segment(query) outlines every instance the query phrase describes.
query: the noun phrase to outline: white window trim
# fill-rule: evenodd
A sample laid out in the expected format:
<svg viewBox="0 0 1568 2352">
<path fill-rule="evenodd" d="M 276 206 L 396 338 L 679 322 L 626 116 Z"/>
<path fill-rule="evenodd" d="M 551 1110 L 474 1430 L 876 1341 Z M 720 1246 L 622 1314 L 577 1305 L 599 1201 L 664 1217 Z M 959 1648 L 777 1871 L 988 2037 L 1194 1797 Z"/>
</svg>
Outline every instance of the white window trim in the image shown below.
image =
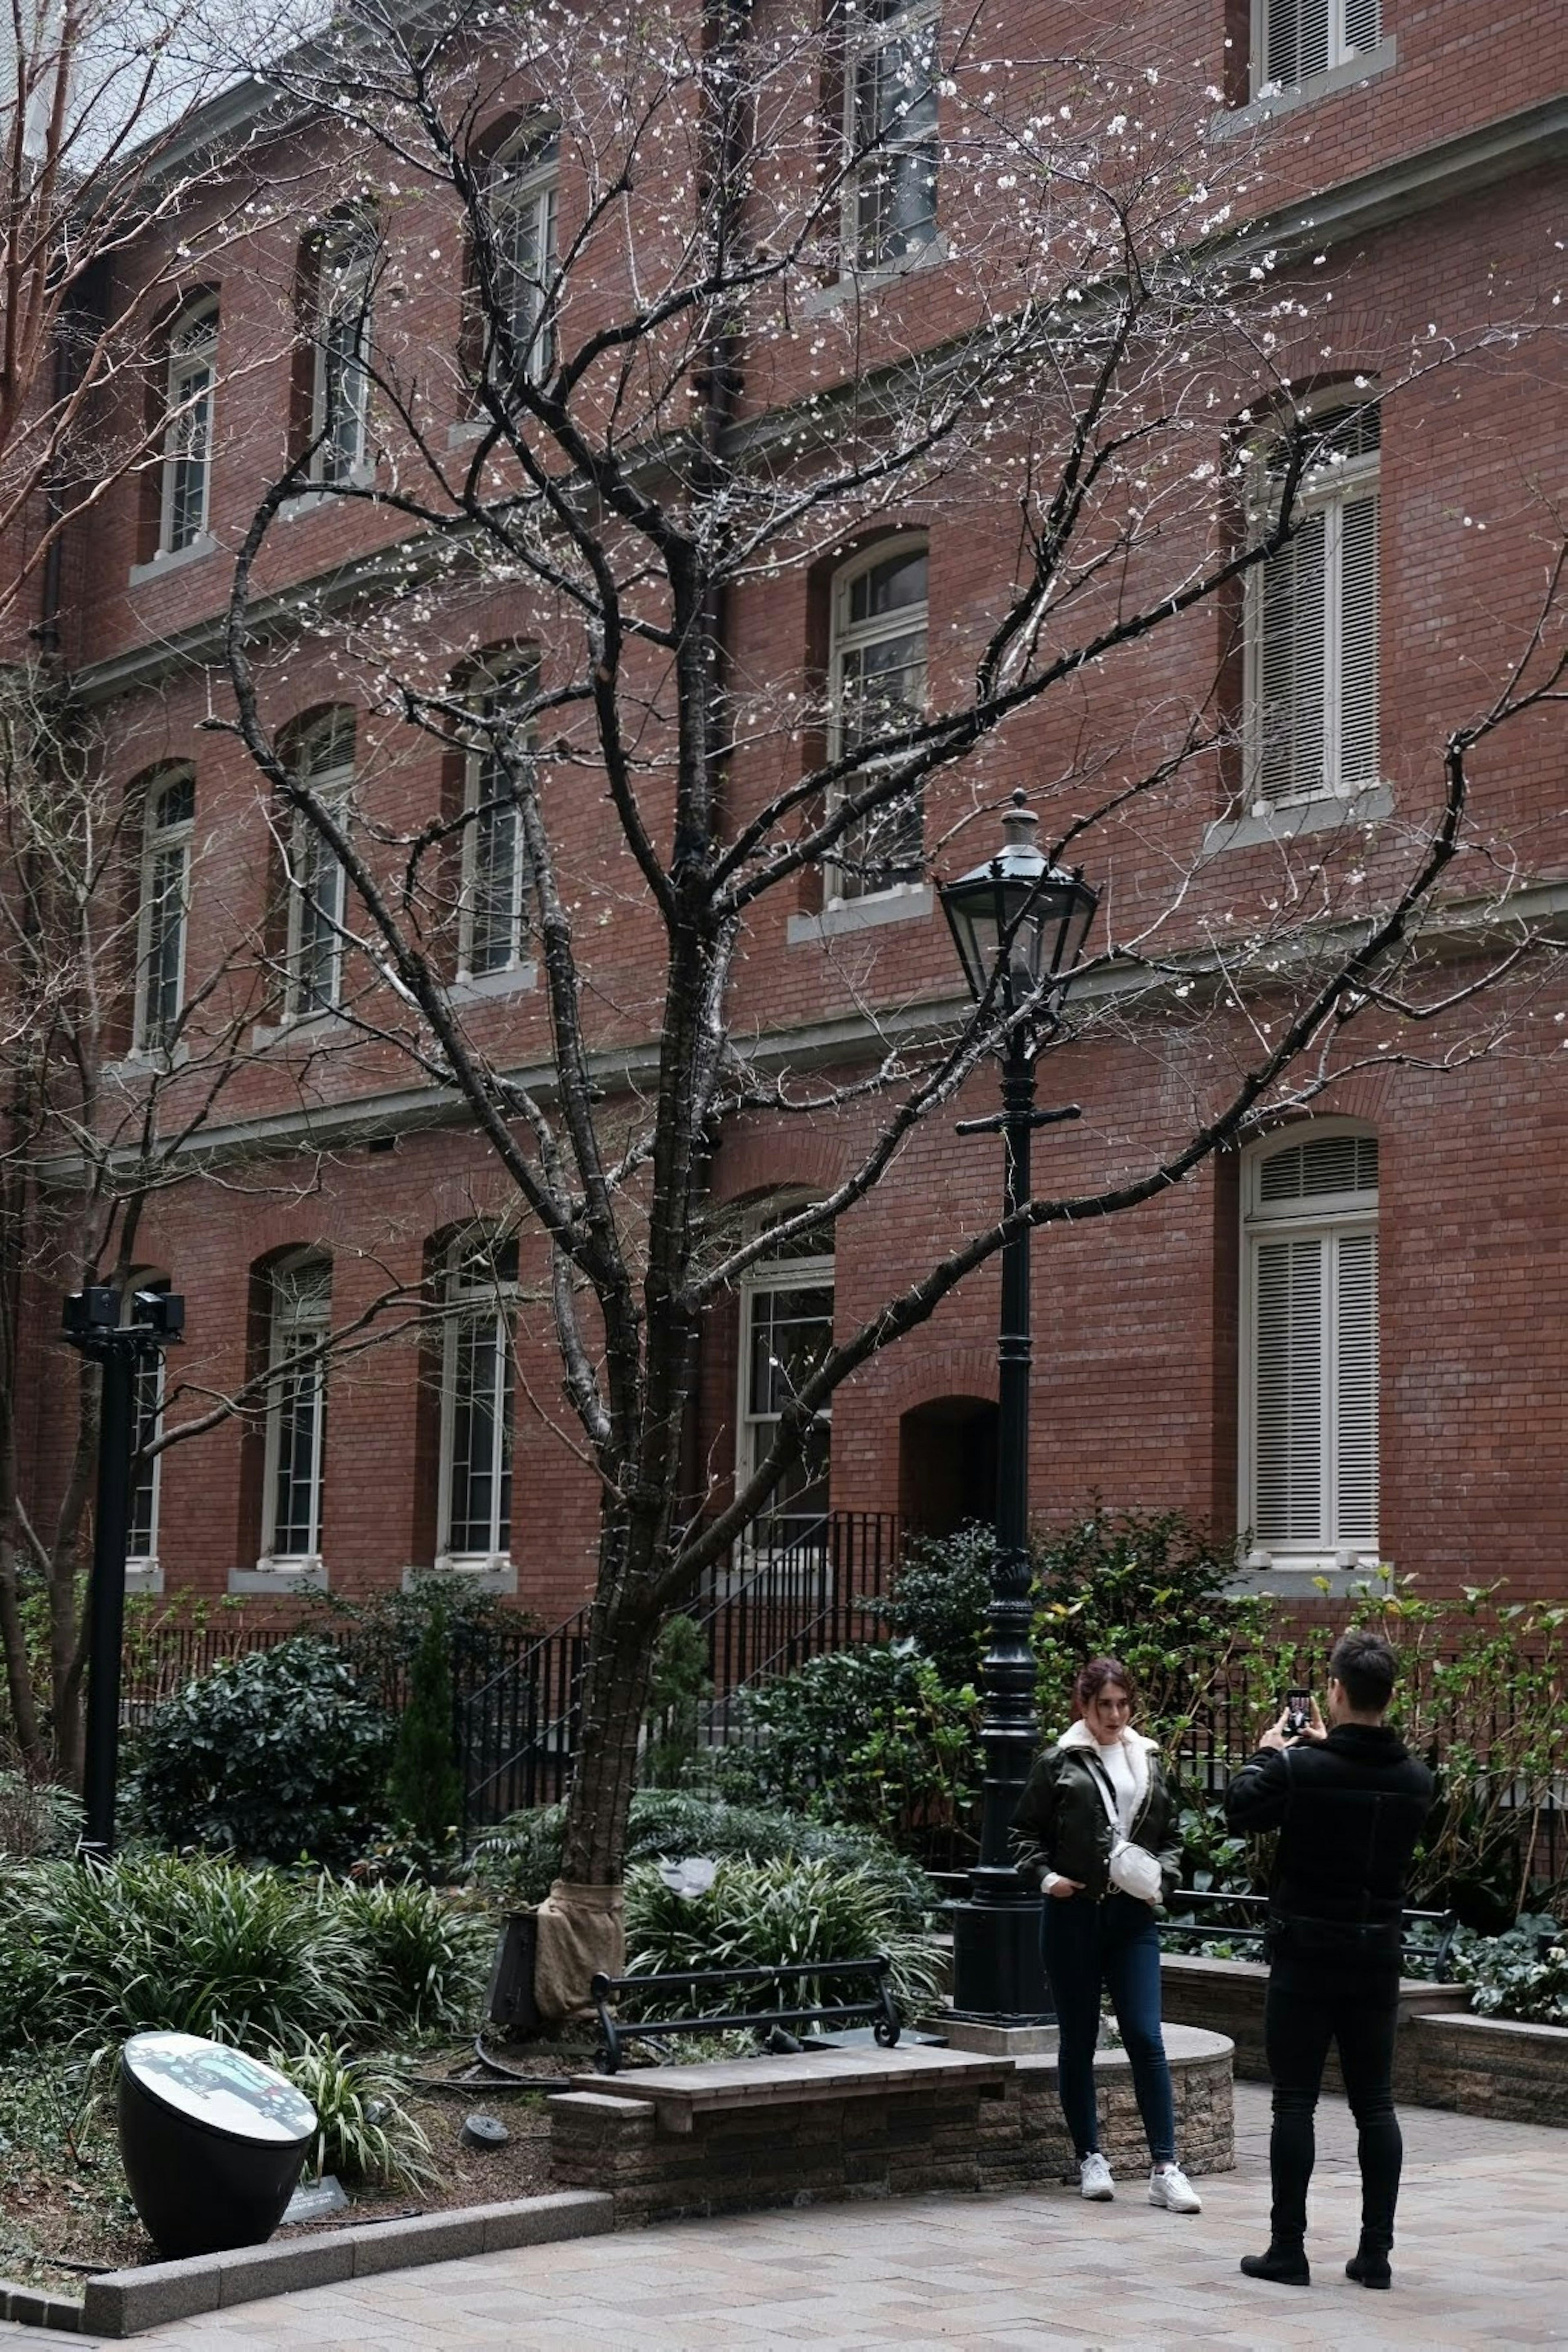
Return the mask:
<svg viewBox="0 0 1568 2352">
<path fill-rule="evenodd" d="M 492 239 L 499 255 L 502 243 L 502 224 L 530 209 L 534 215 L 535 249 L 543 255 L 538 307 L 531 325 L 525 380 L 536 385 L 543 381 L 553 364 L 556 338 L 552 300 L 558 271 L 558 216 L 560 177 L 559 125 L 545 119 L 527 124 L 499 152 L 491 169 L 489 201 Z"/>
<path fill-rule="evenodd" d="M 180 859 L 178 950 L 172 1027 L 177 1027 L 184 1008 L 190 904 L 191 856 L 195 833 L 194 800 L 195 780 L 188 770 L 160 771 L 149 783 L 143 819 L 136 944 L 137 973 L 132 1051 L 139 1055 L 167 1055 L 171 1049 L 169 1035 L 153 1035 L 151 1017 L 153 930 L 157 898 L 154 878 L 159 859 L 178 853 Z M 177 783 L 187 781 L 193 785 L 193 815 L 162 826 L 154 821 L 165 795 Z"/>
<path fill-rule="evenodd" d="M 837 761 L 843 750 L 843 665 L 846 655 L 914 631 L 914 613 L 921 613 L 919 626 L 925 642 L 921 661 L 921 701 L 925 698 L 930 657 L 929 540 L 924 533 L 909 531 L 880 540 L 835 572 L 830 585 L 828 683 L 829 710 L 828 744 L 829 761 Z M 918 551 L 927 556 L 928 598 L 923 607 L 908 606 L 868 622 L 852 623 L 847 617 L 854 586 L 864 575 L 902 554 L 912 555 Z M 832 917 L 842 910 L 901 898 L 919 899 L 930 887 L 923 876 L 892 881 L 877 887 L 843 888 L 840 863 L 830 855 L 825 862 L 824 911 Z M 881 762 L 868 761 L 859 772 L 868 778 Z M 831 807 L 837 807 L 844 794 L 837 790 L 831 797 Z"/>
<path fill-rule="evenodd" d="M 816 1286 L 836 1293 L 836 1255 L 830 1253 L 795 1258 L 763 1258 L 746 1269 L 740 1278 L 739 1356 L 736 1395 L 736 1474 L 738 1489 L 749 1482 L 767 1448 L 758 1433 L 774 1428 L 777 1415 L 752 1415 L 750 1405 L 752 1318 L 756 1297 L 781 1290 Z M 767 1558 L 772 1548 L 756 1542 L 755 1528 L 776 1505 L 776 1493 L 750 1523 L 743 1539 L 745 1557 L 753 1559 Z M 832 1427 L 831 1405 L 816 1417 Z M 769 1216 L 781 1217 L 790 1212 L 775 1205 Z"/>
<path fill-rule="evenodd" d="M 1304 1143 L 1344 1136 L 1369 1137 L 1376 1133 L 1366 1122 L 1346 1118 L 1325 1118 L 1278 1131 L 1249 1150 L 1243 1161 L 1239 1318 L 1238 1526 L 1244 1530 L 1253 1528 L 1256 1513 L 1258 1370 L 1256 1345 L 1257 1254 L 1260 1241 L 1297 1238 L 1332 1239 L 1380 1232 L 1379 1193 L 1321 1194 L 1308 1202 L 1265 1203 L 1259 1200 L 1260 1169 L 1274 1155 Z M 1243 1564 L 1250 1575 L 1278 1570 L 1295 1580 L 1315 1575 L 1363 1577 L 1383 1564 L 1379 1541 L 1253 1544 Z M 1332 1477 L 1339 1433 L 1326 1406 L 1321 1425 L 1327 1476 Z M 1325 1371 L 1335 1355 L 1329 1326 L 1325 1322 L 1323 1343 Z"/>
<path fill-rule="evenodd" d="M 342 1002 L 346 914 L 346 876 L 341 862 L 302 811 L 294 811 L 289 826 L 287 974 L 282 1027 L 290 1027 L 334 1014 Z M 345 812 L 353 786 L 357 742 L 357 724 L 353 733 L 350 755 L 319 769 L 313 764 L 317 748 L 330 742 L 341 725 L 342 709 L 334 709 L 308 729 L 290 751 L 290 763 L 319 798 L 340 813 Z M 312 992 L 306 1002 L 304 975 L 306 890 L 302 877 L 314 866 L 317 887 L 313 902 L 321 909 L 331 944 L 328 981 L 324 998 Z M 331 879 L 332 895 L 330 905 L 318 887 L 323 879 Z"/>
<path fill-rule="evenodd" d="M 163 1453 L 153 1454 L 150 1465 L 151 1484 L 146 1550 L 133 1552 L 130 1548 L 130 1529 L 124 1567 L 126 1591 L 156 1593 L 163 1591 L 163 1578 L 159 1551 Z M 151 1419 L 153 1438 L 161 1435 L 164 1403 L 165 1358 L 160 1349 L 140 1362 L 132 1381 L 133 1442 L 137 1425 L 134 1416 L 138 1384 L 142 1374 L 149 1371 L 155 1383 L 156 1403 Z M 172 1286 L 168 1276 L 158 1271 L 135 1270 L 126 1282 L 123 1315 L 128 1320 L 138 1292 L 157 1288 L 166 1292 Z"/>
<path fill-rule="evenodd" d="M 1268 0 L 1251 0 L 1249 94 L 1254 101 L 1276 91 L 1314 91 L 1334 75 L 1352 80 L 1379 55 L 1384 44 L 1381 22 L 1378 40 L 1364 49 L 1351 47 L 1346 29 L 1347 0 L 1328 0 L 1328 51 L 1324 67 L 1288 83 L 1268 72 Z"/>
<path fill-rule="evenodd" d="M 522 985 L 524 972 L 534 968 L 526 951 L 526 854 L 521 808 L 513 807 L 514 841 L 510 917 L 510 949 L 505 963 L 488 964 L 481 972 L 473 968 L 473 953 L 480 830 L 477 817 L 488 745 L 482 741 L 470 746 L 464 761 L 464 824 L 459 908 L 459 940 L 456 980 L 458 986 L 479 989 Z M 485 669 L 475 682 L 482 700 L 510 684 L 531 676 L 537 680 L 537 656 L 520 651 L 515 662 Z M 537 758 L 537 732 L 531 719 L 526 726 L 523 756 L 531 762 Z"/>
<path fill-rule="evenodd" d="M 896 278 L 916 263 L 914 258 L 940 241 L 934 214 L 930 236 L 900 254 L 864 255 L 862 248 L 862 207 L 866 197 L 865 176 L 882 159 L 896 153 L 921 153 L 927 142 L 889 139 L 862 155 L 858 118 L 859 78 L 862 66 L 878 52 L 925 26 L 931 27 L 933 45 L 940 20 L 940 0 L 910 0 L 883 18 L 872 17 L 862 0 L 856 0 L 852 22 L 847 17 L 843 56 L 843 90 L 840 129 L 847 165 L 840 213 L 840 269 L 842 277 L 860 280 Z M 940 131 L 931 140 L 933 179 L 940 188 Z"/>
<path fill-rule="evenodd" d="M 192 304 L 176 318 L 170 336 L 165 393 L 165 431 L 162 475 L 159 541 L 154 562 L 207 551 L 211 545 L 209 530 L 216 414 L 216 365 L 220 317 L 219 299 L 215 294 Z M 201 501 L 197 526 L 175 544 L 174 538 L 175 478 L 182 455 L 177 441 L 199 420 L 202 427 Z M 204 379 L 199 390 L 195 387 L 197 377 Z"/>
<path fill-rule="evenodd" d="M 1250 567 L 1245 583 L 1243 755 L 1246 775 L 1245 809 L 1258 821 L 1315 803 L 1352 802 L 1379 788 L 1381 777 L 1344 778 L 1341 768 L 1343 707 L 1341 576 L 1344 510 L 1349 505 L 1381 497 L 1381 449 L 1304 472 L 1294 499 L 1299 528 L 1319 513 L 1325 517 L 1324 589 L 1323 780 L 1316 788 L 1268 797 L 1264 791 L 1266 701 L 1264 688 L 1268 559 Z M 1249 486 L 1250 527 L 1256 536 L 1269 526 L 1276 512 L 1267 461 L 1278 436 L 1255 452 Z M 1364 395 L 1302 412 L 1313 420 L 1363 404 Z M 1381 644 L 1374 647 L 1375 686 L 1381 709 Z M 1378 582 L 1381 625 L 1381 577 Z"/>
<path fill-rule="evenodd" d="M 303 1553 L 279 1553 L 276 1549 L 276 1486 L 281 1443 L 283 1402 L 279 1381 L 270 1378 L 266 1414 L 262 1506 L 262 1544 L 255 1573 L 324 1582 L 325 1571 L 321 1545 L 324 1499 L 324 1454 L 327 1380 L 325 1360 L 318 1360 L 314 1370 L 315 1395 L 309 1480 L 310 1543 Z M 268 1336 L 268 1372 L 273 1377 L 285 1370 L 296 1351 L 290 1344 L 303 1328 L 324 1338 L 331 1328 L 331 1262 L 312 1251 L 285 1259 L 272 1268 Z M 279 1286 L 298 1274 L 320 1268 L 325 1278 L 322 1295 L 307 1309 L 281 1296 Z"/>
<path fill-rule="evenodd" d="M 310 412 L 310 482 L 319 488 L 363 487 L 370 478 L 368 459 L 370 402 L 371 289 L 375 236 L 374 215 L 367 208 L 336 214 L 321 226 L 314 292 L 313 373 Z M 354 354 L 343 371 L 344 407 L 353 429 L 345 463 L 336 463 L 342 445 L 330 427 L 329 339 L 333 323 L 341 319 L 355 322 Z M 304 502 L 298 499 L 289 503 L 297 510 Z"/>
<path fill-rule="evenodd" d="M 492 1469 L 491 1547 L 482 1553 L 452 1551 L 446 1542 L 450 1530 L 456 1431 L 458 1347 L 464 1320 L 478 1320 L 477 1311 L 466 1315 L 460 1301 L 467 1297 L 493 1306 L 493 1318 L 505 1343 L 497 1352 L 497 1368 L 510 1362 L 515 1340 L 513 1312 L 518 1294 L 517 1279 L 470 1284 L 462 1282 L 463 1261 L 473 1253 L 476 1238 L 470 1234 L 458 1237 L 448 1245 L 442 1275 L 443 1323 L 437 1512 L 438 1544 L 435 1564 L 436 1570 L 509 1580 L 515 1577 L 510 1549 L 500 1545 L 499 1482 Z M 515 1479 L 515 1370 L 510 1379 L 502 1378 L 499 1385 L 507 1391 L 505 1415 L 496 1415 L 511 1475 Z"/>
</svg>

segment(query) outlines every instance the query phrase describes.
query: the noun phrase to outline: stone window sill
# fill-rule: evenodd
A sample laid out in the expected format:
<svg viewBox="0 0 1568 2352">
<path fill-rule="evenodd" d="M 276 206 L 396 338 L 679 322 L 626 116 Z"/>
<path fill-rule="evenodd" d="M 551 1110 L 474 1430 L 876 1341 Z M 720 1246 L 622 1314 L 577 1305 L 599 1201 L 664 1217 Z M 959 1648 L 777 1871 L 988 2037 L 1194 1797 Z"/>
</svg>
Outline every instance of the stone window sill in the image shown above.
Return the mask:
<svg viewBox="0 0 1568 2352">
<path fill-rule="evenodd" d="M 1205 828 L 1200 856 L 1205 860 L 1238 849 L 1374 823 L 1393 814 L 1394 799 L 1390 786 L 1381 782 L 1343 797 L 1335 795 L 1243 813 L 1218 821 Z"/>
<path fill-rule="evenodd" d="M 315 1044 L 333 1030 L 346 1025 L 343 1013 L 335 1006 L 272 1024 L 255 1023 L 250 1033 L 250 1046 L 253 1051 L 264 1051 L 273 1046 L 296 1041 Z"/>
<path fill-rule="evenodd" d="M 940 235 L 894 261 L 876 268 L 845 268 L 839 277 L 828 284 L 804 291 L 798 307 L 803 316 L 821 316 L 851 301 L 869 299 L 910 276 L 940 266 L 951 258 L 952 249 L 947 238 Z"/>
<path fill-rule="evenodd" d="M 1243 107 L 1224 110 L 1210 119 L 1209 137 L 1216 142 L 1237 138 L 1342 91 L 1360 87 L 1392 70 L 1397 64 L 1397 38 L 1389 34 L 1372 49 L 1353 56 L 1298 83 L 1276 88 L 1257 96 Z"/>
<path fill-rule="evenodd" d="M 786 935 L 789 945 L 805 944 L 899 922 L 926 919 L 932 912 L 935 896 L 930 885 L 902 885 L 859 899 L 836 902 L 816 914 L 795 914 L 788 918 Z"/>
<path fill-rule="evenodd" d="M 128 1055 L 104 1064 L 101 1076 L 107 1081 L 126 1085 L 167 1076 L 185 1066 L 190 1058 L 190 1048 L 181 1042 L 172 1050 L 134 1048 Z"/>
<path fill-rule="evenodd" d="M 403 1571 L 402 1585 L 405 1592 L 416 1590 L 421 1579 L 431 1573 L 462 1579 L 465 1584 L 480 1592 L 498 1595 L 516 1595 L 517 1573 L 515 1563 L 507 1556 L 478 1557 L 438 1555 L 432 1570 L 408 1566 Z"/>
<path fill-rule="evenodd" d="M 175 551 L 159 551 L 149 561 L 131 567 L 127 583 L 132 588 L 150 583 L 217 551 L 217 541 L 208 533 L 203 532 L 184 547 Z"/>
<path fill-rule="evenodd" d="M 253 1570 L 236 1568 L 230 1571 L 226 1586 L 230 1593 L 254 1595 L 329 1589 L 327 1566 L 320 1557 L 271 1562 L 260 1559 Z"/>
<path fill-rule="evenodd" d="M 162 1594 L 165 1589 L 162 1564 L 155 1557 L 126 1562 L 124 1583 L 126 1592 L 131 1594 L 144 1593 Z"/>
<path fill-rule="evenodd" d="M 461 977 L 453 982 L 448 992 L 449 1003 L 459 1005 L 525 993 L 536 990 L 539 983 L 539 971 L 536 961 L 529 960 L 498 971 Z"/>
</svg>

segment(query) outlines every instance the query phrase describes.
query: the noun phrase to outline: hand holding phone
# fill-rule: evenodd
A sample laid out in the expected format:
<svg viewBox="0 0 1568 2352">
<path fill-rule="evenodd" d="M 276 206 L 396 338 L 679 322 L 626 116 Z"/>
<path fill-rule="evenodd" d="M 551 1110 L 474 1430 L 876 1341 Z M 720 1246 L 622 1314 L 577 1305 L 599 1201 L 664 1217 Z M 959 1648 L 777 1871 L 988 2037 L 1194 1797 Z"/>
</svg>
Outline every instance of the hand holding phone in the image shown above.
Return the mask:
<svg viewBox="0 0 1568 2352">
<path fill-rule="evenodd" d="M 1288 1738 L 1300 1737 L 1311 1730 L 1313 1711 L 1311 1693 L 1305 1689 L 1294 1688 L 1286 1694 L 1284 1730 Z"/>
</svg>

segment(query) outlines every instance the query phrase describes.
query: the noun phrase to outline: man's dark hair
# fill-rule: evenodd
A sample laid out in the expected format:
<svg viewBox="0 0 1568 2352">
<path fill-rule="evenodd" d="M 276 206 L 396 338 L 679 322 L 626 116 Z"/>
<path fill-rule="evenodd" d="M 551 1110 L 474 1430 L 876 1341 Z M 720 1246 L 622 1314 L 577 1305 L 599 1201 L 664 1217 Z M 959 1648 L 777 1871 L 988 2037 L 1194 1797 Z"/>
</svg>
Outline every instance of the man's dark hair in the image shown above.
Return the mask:
<svg viewBox="0 0 1568 2352">
<path fill-rule="evenodd" d="M 1384 1713 L 1391 1702 L 1397 1672 L 1396 1654 L 1388 1642 L 1381 1635 L 1352 1630 L 1341 1636 L 1329 1658 L 1328 1672 L 1341 1682 L 1352 1708 L 1357 1713 Z"/>
</svg>

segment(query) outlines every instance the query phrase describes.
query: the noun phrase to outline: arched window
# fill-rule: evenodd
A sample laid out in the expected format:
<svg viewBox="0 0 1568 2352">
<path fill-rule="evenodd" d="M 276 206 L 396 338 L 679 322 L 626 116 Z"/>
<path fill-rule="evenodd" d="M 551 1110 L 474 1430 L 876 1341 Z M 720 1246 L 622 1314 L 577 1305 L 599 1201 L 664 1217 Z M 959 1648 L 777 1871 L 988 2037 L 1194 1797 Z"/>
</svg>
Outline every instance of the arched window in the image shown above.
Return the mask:
<svg viewBox="0 0 1568 2352">
<path fill-rule="evenodd" d="M 830 759 L 862 753 L 865 760 L 840 786 L 840 797 L 850 796 L 879 774 L 878 743 L 920 720 L 925 699 L 929 558 L 925 540 L 902 536 L 846 563 L 833 577 L 829 653 Z M 857 899 L 920 882 L 923 863 L 923 803 L 919 786 L 899 794 L 850 825 L 834 851 L 827 894 L 830 900 Z"/>
<path fill-rule="evenodd" d="M 321 1555 L 326 1410 L 326 1376 L 322 1348 L 331 1328 L 331 1270 L 330 1260 L 317 1253 L 300 1252 L 279 1259 L 270 1269 L 268 1280 L 268 1375 L 260 1570 L 320 1571 Z"/>
<path fill-rule="evenodd" d="M 438 1568 L 499 1573 L 510 1567 L 514 1370 L 513 1335 L 518 1265 L 516 1239 L 468 1232 L 454 1237 L 446 1250 L 441 1278 L 442 1353 Z"/>
<path fill-rule="evenodd" d="M 146 791 L 138 900 L 137 971 L 134 1045 L 138 1051 L 155 1053 L 167 1050 L 175 1038 L 184 1001 L 184 963 L 195 805 L 195 778 L 187 768 L 154 775 Z"/>
<path fill-rule="evenodd" d="M 286 1008 L 289 1018 L 299 1019 L 332 1009 L 341 1000 L 346 878 L 340 860 L 305 814 L 296 811 L 289 829 L 289 914 Z M 294 774 L 335 813 L 345 814 L 353 779 L 355 712 L 339 706 L 307 725 L 286 745 L 285 755 Z"/>
<path fill-rule="evenodd" d="M 369 414 L 371 309 L 378 231 L 372 208 L 357 205 L 335 214 L 316 232 L 308 277 L 312 313 L 306 329 L 314 348 L 314 371 L 309 434 L 314 447 L 310 469 L 312 480 L 327 486 L 350 483 L 366 464 Z"/>
<path fill-rule="evenodd" d="M 1256 812 L 1321 798 L 1349 797 L 1379 781 L 1379 669 L 1380 414 L 1374 405 L 1328 409 L 1308 422 L 1311 449 L 1295 497 L 1300 525 L 1287 544 L 1247 575 L 1247 679 L 1249 798 Z M 1252 472 L 1253 528 L 1261 531 L 1277 519 L 1288 458 L 1285 443 L 1275 439 L 1259 449 Z"/>
<path fill-rule="evenodd" d="M 541 383 L 554 363 L 555 343 L 552 300 L 557 260 L 559 137 L 554 124 L 534 120 L 501 147 L 489 166 L 486 200 L 496 278 L 496 316 L 487 321 L 483 338 L 486 379 L 501 386 L 515 368 L 528 382 Z"/>
<path fill-rule="evenodd" d="M 1252 1565 L 1305 1569 L 1375 1566 L 1378 1559 L 1379 1412 L 1378 1221 L 1379 1145 L 1374 1134 L 1337 1122 L 1317 1122 L 1255 1148 L 1245 1163 L 1241 1515 L 1253 1538 Z"/>
<path fill-rule="evenodd" d="M 169 339 L 160 552 L 173 554 L 194 545 L 206 534 L 209 515 L 219 306 L 216 297 L 206 297 L 188 306 L 175 320 Z"/>
<path fill-rule="evenodd" d="M 526 859 L 518 794 L 531 788 L 535 738 L 529 708 L 539 686 L 536 657 L 521 651 L 489 660 L 473 680 L 473 699 L 482 726 L 466 755 L 464 782 L 465 813 L 458 957 L 459 979 L 478 978 L 515 970 L 522 962 L 526 929 Z"/>
<path fill-rule="evenodd" d="M 737 1479 L 742 1485 L 753 1475 L 773 1444 L 784 1406 L 827 1355 L 833 1339 L 835 1265 L 832 1229 L 801 1236 L 752 1265 L 741 1278 L 741 1327 Z M 752 1525 L 747 1543 L 757 1551 L 813 1556 L 826 1541 L 830 1489 L 831 1418 L 824 1409 L 811 1423 L 802 1458 L 784 1475 Z"/>
</svg>

